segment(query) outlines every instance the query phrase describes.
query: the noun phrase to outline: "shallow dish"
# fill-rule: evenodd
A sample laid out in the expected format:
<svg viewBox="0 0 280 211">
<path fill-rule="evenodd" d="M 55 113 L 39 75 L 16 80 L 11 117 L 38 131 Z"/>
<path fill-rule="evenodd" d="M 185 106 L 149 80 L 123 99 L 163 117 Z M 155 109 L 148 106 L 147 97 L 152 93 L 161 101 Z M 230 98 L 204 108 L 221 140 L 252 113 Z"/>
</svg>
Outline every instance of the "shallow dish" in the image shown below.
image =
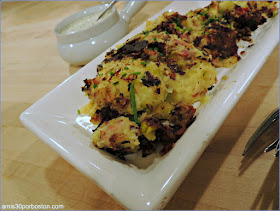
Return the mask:
<svg viewBox="0 0 280 211">
<path fill-rule="evenodd" d="M 279 25 L 278 16 L 261 27 L 253 34 L 254 46 L 248 48 L 240 61 L 232 69 L 219 68 L 217 77 L 219 81 L 215 88 L 210 92 L 211 100 L 204 106 L 199 109 L 197 119 L 177 142 L 174 148 L 163 157 L 150 156 L 146 159 L 142 158 L 137 154 L 130 157 L 126 163 L 116 160 L 109 155 L 92 146 L 90 136 L 92 127 L 88 122 L 88 117 L 78 115 L 77 110 L 89 101 L 81 90 L 84 78 L 95 78 L 97 65 L 104 59 L 105 53 L 103 53 L 57 87 L 21 114 L 20 118 L 23 124 L 66 160 L 86 175 L 92 179 L 111 196 L 117 200 L 126 208 L 142 210 L 147 209 L 162 209 L 172 196 L 201 155 L 223 122 L 250 84 L 272 51 L 279 41 Z M 190 10 L 208 5 L 211 2 L 185 2 L 179 1 L 171 4 L 151 19 L 153 19 L 167 10 L 177 11 L 181 14 L 185 14 Z M 144 29 L 145 23 L 136 29 L 117 43 L 122 43 Z M 220 79 L 225 75 L 229 76 L 227 80 Z M 240 43 L 243 47 L 246 43 Z"/>
</svg>

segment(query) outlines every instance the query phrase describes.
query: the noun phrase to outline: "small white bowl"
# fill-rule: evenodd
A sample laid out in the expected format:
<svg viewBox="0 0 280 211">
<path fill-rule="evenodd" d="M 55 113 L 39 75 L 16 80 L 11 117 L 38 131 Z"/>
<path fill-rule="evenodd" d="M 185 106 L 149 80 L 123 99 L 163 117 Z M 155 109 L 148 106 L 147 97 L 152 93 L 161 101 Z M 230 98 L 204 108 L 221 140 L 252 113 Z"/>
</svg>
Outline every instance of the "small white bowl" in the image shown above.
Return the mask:
<svg viewBox="0 0 280 211">
<path fill-rule="evenodd" d="M 68 17 L 61 21 L 56 27 L 54 31 L 56 35 L 57 39 L 57 45 L 60 56 L 66 61 L 72 64 L 82 65 L 86 64 L 93 59 L 103 52 L 128 33 L 128 24 L 133 15 L 134 15 L 144 6 L 145 2 L 127 2 L 123 10 L 119 13 L 115 7 L 112 7 L 111 11 L 109 15 L 101 19 L 97 22 L 88 28 L 75 32 L 65 33 L 61 33 L 62 29 L 63 29 L 73 22 L 82 18 L 89 15 L 99 13 L 105 10 L 108 5 L 100 5 L 89 8 L 86 9 Z"/>
</svg>

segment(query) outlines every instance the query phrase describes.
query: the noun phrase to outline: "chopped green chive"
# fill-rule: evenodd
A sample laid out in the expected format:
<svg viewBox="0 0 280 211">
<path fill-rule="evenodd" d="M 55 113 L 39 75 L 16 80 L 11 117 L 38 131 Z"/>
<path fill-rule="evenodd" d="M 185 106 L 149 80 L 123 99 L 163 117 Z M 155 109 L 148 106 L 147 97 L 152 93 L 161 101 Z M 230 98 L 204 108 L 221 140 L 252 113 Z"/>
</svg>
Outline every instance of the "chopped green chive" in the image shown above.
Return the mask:
<svg viewBox="0 0 280 211">
<path fill-rule="evenodd" d="M 210 18 L 209 18 L 205 21 L 201 24 L 207 25 L 215 21 L 211 16 Z"/>
<path fill-rule="evenodd" d="M 145 62 L 141 62 L 142 65 L 146 66 L 148 64 Z"/>
<path fill-rule="evenodd" d="M 206 16 L 207 14 L 207 12 L 202 12 L 201 10 L 200 15 L 202 16 Z"/>
<path fill-rule="evenodd" d="M 187 29 L 184 27 L 183 29 L 183 33 L 185 33 Z"/>
<path fill-rule="evenodd" d="M 169 32 L 165 31 L 164 31 L 168 36 Z"/>
<path fill-rule="evenodd" d="M 177 30 L 182 29 L 178 26 L 176 26 L 175 29 Z"/>
<path fill-rule="evenodd" d="M 130 84 L 130 95 L 131 105 L 133 110 L 134 118 L 135 123 L 139 125 L 140 123 L 138 119 L 137 110 L 136 104 L 135 95 L 134 85 L 132 84 Z"/>
<path fill-rule="evenodd" d="M 180 18 L 177 18 L 175 22 L 177 26 L 180 26 Z"/>
<path fill-rule="evenodd" d="M 101 74 L 98 74 L 98 76 L 103 76 L 103 73 L 99 73 Z"/>
<path fill-rule="evenodd" d="M 114 72 L 110 71 L 110 75 L 114 75 Z"/>
<path fill-rule="evenodd" d="M 154 50 L 152 51 L 156 51 L 160 50 L 156 47 L 152 49 Z"/>
<path fill-rule="evenodd" d="M 142 73 L 140 72 L 136 72 L 132 73 L 134 75 L 138 75 Z"/>
<path fill-rule="evenodd" d="M 148 35 L 149 34 L 148 30 L 144 30 L 146 31 L 142 31 L 142 32 L 144 35 Z"/>
<path fill-rule="evenodd" d="M 192 30 L 192 28 L 188 29 L 189 32 L 193 31 Z"/>
<path fill-rule="evenodd" d="M 119 84 L 119 81 L 118 81 L 112 84 L 116 85 Z"/>
<path fill-rule="evenodd" d="M 97 84 L 94 84 L 93 86 L 94 90 L 97 86 Z"/>
<path fill-rule="evenodd" d="M 155 36 L 153 40 L 156 41 L 157 39 Z"/>
<path fill-rule="evenodd" d="M 159 53 L 160 57 L 161 56 L 165 55 L 163 53 Z"/>
<path fill-rule="evenodd" d="M 129 70 L 129 68 L 128 67 L 124 67 L 124 70 Z"/>
<path fill-rule="evenodd" d="M 77 114 L 81 114 L 80 110 L 76 111 L 79 113 Z"/>
<path fill-rule="evenodd" d="M 124 73 L 122 76 L 122 78 L 126 76 L 127 74 L 128 73 Z"/>
</svg>

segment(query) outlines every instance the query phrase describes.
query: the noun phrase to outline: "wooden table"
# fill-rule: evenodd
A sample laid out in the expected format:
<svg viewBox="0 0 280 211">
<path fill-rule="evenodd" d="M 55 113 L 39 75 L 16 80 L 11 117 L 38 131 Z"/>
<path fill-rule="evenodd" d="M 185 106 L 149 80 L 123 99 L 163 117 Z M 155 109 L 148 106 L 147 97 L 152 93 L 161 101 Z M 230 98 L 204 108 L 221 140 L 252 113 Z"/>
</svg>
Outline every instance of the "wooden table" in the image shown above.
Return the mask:
<svg viewBox="0 0 280 211">
<path fill-rule="evenodd" d="M 65 209 L 123 209 L 120 205 L 103 191 L 92 181 L 60 157 L 23 126 L 19 120 L 19 116 L 22 112 L 82 67 L 70 65 L 62 60 L 59 56 L 56 47 L 56 40 L 53 30 L 57 23 L 67 16 L 85 8 L 98 4 L 92 1 L 66 2 L 57 1 L 44 2 L 31 2 L 2 2 L 1 7 L 1 120 L 1 194 L 2 205 L 13 204 L 30 205 L 28 204 L 63 205 Z M 278 106 L 279 98 L 279 46 L 271 55 L 249 88 L 230 114 L 208 147 L 168 204 L 165 209 L 264 209 L 277 209 L 279 205 L 279 187 L 278 172 L 279 160 L 273 157 L 273 153 L 261 153 L 265 146 L 276 138 L 277 134 L 265 133 L 245 158 L 241 155 L 245 145 L 252 134 L 269 113 Z M 134 17 L 130 25 L 131 30 L 162 9 L 171 2 L 152 2 L 147 3 L 143 9 Z M 278 131 L 278 124 L 271 129 Z M 120 2 L 116 7 L 120 8 L 124 3 Z"/>
</svg>

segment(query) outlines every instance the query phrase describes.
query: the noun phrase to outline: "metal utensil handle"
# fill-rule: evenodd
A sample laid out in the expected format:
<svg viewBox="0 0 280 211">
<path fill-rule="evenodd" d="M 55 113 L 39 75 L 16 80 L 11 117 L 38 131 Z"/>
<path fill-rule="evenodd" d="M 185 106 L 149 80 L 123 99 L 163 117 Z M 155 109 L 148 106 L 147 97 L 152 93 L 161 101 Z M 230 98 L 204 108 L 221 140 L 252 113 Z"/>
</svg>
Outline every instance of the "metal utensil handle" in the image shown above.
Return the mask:
<svg viewBox="0 0 280 211">
<path fill-rule="evenodd" d="M 274 156 L 277 157 L 278 157 L 279 153 L 279 139 L 278 137 L 278 142 L 276 148 L 275 147 L 275 152 Z"/>
<path fill-rule="evenodd" d="M 278 150 L 277 149 L 277 146 L 279 146 L 279 138 L 277 139 L 267 147 L 265 148 L 264 152 L 266 153 L 274 149 Z"/>
<path fill-rule="evenodd" d="M 97 21 L 111 8 L 117 1 L 112 1 L 108 6 L 101 14 L 98 18 Z"/>
<path fill-rule="evenodd" d="M 279 108 L 278 108 L 272 112 L 263 122 L 258 128 L 249 140 L 245 147 L 243 154 L 244 155 L 246 154 L 251 147 L 255 142 L 258 137 L 274 122 L 278 119 L 279 119 Z"/>
</svg>

